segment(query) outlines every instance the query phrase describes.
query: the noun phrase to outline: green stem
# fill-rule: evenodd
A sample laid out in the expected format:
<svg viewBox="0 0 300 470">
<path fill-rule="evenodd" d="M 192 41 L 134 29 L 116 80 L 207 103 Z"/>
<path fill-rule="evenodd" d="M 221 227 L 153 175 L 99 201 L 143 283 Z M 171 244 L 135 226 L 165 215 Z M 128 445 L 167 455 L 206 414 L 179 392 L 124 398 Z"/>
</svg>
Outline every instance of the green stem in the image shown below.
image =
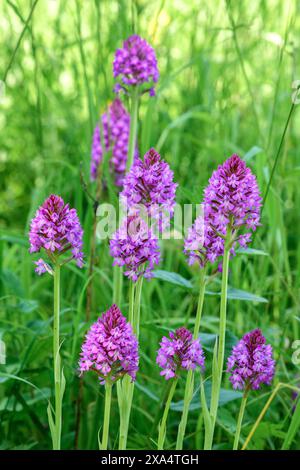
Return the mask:
<svg viewBox="0 0 300 470">
<path fill-rule="evenodd" d="M 138 87 L 134 87 L 131 96 L 131 101 L 130 124 L 130 131 L 128 149 L 128 155 L 126 169 L 127 173 L 129 171 L 133 163 L 134 157 L 135 149 L 137 134 L 138 114 L 139 96 L 139 91 Z"/>
<path fill-rule="evenodd" d="M 52 438 L 54 450 L 60 450 L 61 435 L 62 413 L 61 390 L 61 364 L 59 351 L 60 345 L 59 346 L 60 334 L 60 265 L 56 262 L 54 269 L 54 313 L 53 336 L 53 350 L 54 372 L 55 401 L 55 434 Z"/>
<path fill-rule="evenodd" d="M 120 307 L 121 307 L 122 296 L 123 276 L 123 272 L 122 267 L 117 266 L 113 266 L 113 303 Z"/>
<path fill-rule="evenodd" d="M 194 329 L 194 339 L 197 339 L 199 335 L 201 318 L 202 314 L 204 300 L 205 290 L 205 284 L 206 286 L 205 277 L 206 272 L 205 268 L 201 269 L 200 273 L 199 286 L 199 293 L 197 309 L 195 322 Z"/>
<path fill-rule="evenodd" d="M 183 408 L 181 419 L 178 430 L 176 446 L 176 450 L 182 450 L 184 437 L 186 428 L 189 409 L 191 401 L 193 396 L 194 388 L 194 372 L 191 370 L 189 370 L 187 376 L 185 388 Z M 199 293 L 197 309 L 195 321 L 194 332 L 193 336 L 196 340 L 199 335 L 200 325 L 203 307 L 205 291 L 205 269 L 200 270 Z"/>
<path fill-rule="evenodd" d="M 235 436 L 233 448 L 233 450 L 237 450 L 239 442 L 241 429 L 244 413 L 247 401 L 248 395 L 248 390 L 245 390 L 244 394 L 242 398 L 241 404 L 239 412 L 237 424 Z"/>
<path fill-rule="evenodd" d="M 231 228 L 229 224 L 227 231 L 224 250 L 222 269 L 222 282 L 221 291 L 220 314 L 219 334 L 218 347 L 215 351 L 215 355 L 214 359 L 216 366 L 213 370 L 212 381 L 212 391 L 210 413 L 212 422 L 211 423 L 210 433 L 208 439 L 205 441 L 209 444 L 207 448 L 211 450 L 218 408 L 220 391 L 222 378 L 225 349 L 226 320 L 227 308 L 227 295 L 228 281 L 229 263 L 231 243 Z"/>
<path fill-rule="evenodd" d="M 128 320 L 131 325 L 133 325 L 134 321 L 134 310 L 135 304 L 134 306 L 135 300 L 135 283 L 131 281 L 130 280 L 129 289 L 129 305 Z"/>
<path fill-rule="evenodd" d="M 163 416 L 160 424 L 159 425 L 159 432 L 157 449 L 159 450 L 163 450 L 166 433 L 166 424 L 169 411 L 170 407 L 174 394 L 178 380 L 179 379 L 175 378 L 172 383 L 165 406 Z"/>
<path fill-rule="evenodd" d="M 103 430 L 101 448 L 100 450 L 107 450 L 108 442 L 109 429 L 110 415 L 111 404 L 112 384 L 108 381 L 106 381 L 105 386 L 105 402 L 104 419 Z"/>
<path fill-rule="evenodd" d="M 120 418 L 119 441 L 119 450 L 126 450 L 129 425 L 132 404 L 134 385 L 130 376 L 127 373 L 122 380 L 117 383 L 118 387 L 118 399 Z"/>
<path fill-rule="evenodd" d="M 140 317 L 140 310 L 141 296 L 143 280 L 143 276 L 140 276 L 136 283 L 135 292 L 134 304 L 133 319 L 133 329 L 138 339 L 139 337 Z"/>
<path fill-rule="evenodd" d="M 223 368 L 224 357 L 225 351 L 225 341 L 226 327 L 227 305 L 227 300 L 228 278 L 229 268 L 230 248 L 229 246 L 225 246 L 224 254 L 223 263 L 221 295 L 220 312 L 220 328 L 219 335 L 218 358 L 219 379 L 219 383 L 221 383 Z"/>
<path fill-rule="evenodd" d="M 127 373 L 124 378 L 117 382 L 117 388 L 119 411 L 120 416 L 119 439 L 119 450 L 126 450 L 129 424 L 134 388 L 134 384 L 132 381 L 130 376 Z M 133 326 L 134 322 L 135 298 L 135 283 L 131 281 L 129 287 L 129 310 L 128 317 L 129 321 Z"/>
</svg>

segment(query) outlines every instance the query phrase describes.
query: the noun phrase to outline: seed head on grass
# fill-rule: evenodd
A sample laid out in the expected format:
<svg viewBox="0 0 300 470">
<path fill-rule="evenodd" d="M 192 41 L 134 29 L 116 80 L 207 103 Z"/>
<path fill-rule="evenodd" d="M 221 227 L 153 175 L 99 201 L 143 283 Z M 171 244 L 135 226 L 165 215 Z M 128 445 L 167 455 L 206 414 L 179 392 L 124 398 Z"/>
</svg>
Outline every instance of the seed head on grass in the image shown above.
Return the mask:
<svg viewBox="0 0 300 470">
<path fill-rule="evenodd" d="M 138 343 L 133 331 L 131 324 L 126 321 L 119 308 L 114 304 L 93 324 L 87 333 L 81 349 L 79 365 L 79 369 L 83 373 L 90 370 L 97 372 L 101 384 L 105 384 L 105 381 L 115 382 L 127 374 L 131 377 L 134 382 L 138 368 Z"/>
<path fill-rule="evenodd" d="M 231 355 L 228 359 L 227 366 L 227 372 L 231 372 L 230 380 L 234 389 L 251 389 L 255 390 L 260 388 L 260 385 L 264 383 L 268 385 L 270 384 L 273 378 L 275 370 L 275 362 L 273 358 L 272 345 L 266 344 L 266 340 L 260 329 L 255 329 L 244 336 L 233 349 Z"/>
<path fill-rule="evenodd" d="M 159 373 L 167 380 L 178 376 L 181 369 L 190 370 L 194 370 L 198 365 L 204 370 L 204 362 L 205 360 L 203 351 L 199 339 L 194 340 L 191 332 L 182 326 L 174 332 L 169 332 L 169 338 L 163 336 L 158 352 L 156 362 L 163 370 Z"/>
<path fill-rule="evenodd" d="M 63 254 L 70 254 L 67 260 L 76 259 L 77 266 L 81 268 L 83 265 L 83 254 L 82 250 L 83 242 L 82 243 L 83 232 L 76 210 L 69 207 L 69 204 L 65 204 L 62 197 L 51 194 L 37 211 L 34 218 L 32 220 L 29 234 L 30 246 L 30 253 L 39 252 L 44 249 L 50 260 L 53 261 Z M 42 274 L 47 271 L 51 271 L 51 266 L 41 258 L 36 263 L 37 266 L 35 270 L 38 274 Z"/>
</svg>

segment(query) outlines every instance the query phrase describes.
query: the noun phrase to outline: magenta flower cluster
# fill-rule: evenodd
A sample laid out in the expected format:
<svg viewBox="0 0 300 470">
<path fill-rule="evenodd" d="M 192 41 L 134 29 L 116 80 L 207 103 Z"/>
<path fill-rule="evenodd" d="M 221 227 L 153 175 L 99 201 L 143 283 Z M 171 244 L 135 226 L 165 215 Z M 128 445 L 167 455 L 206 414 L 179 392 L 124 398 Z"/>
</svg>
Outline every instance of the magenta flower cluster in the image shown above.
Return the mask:
<svg viewBox="0 0 300 470">
<path fill-rule="evenodd" d="M 103 114 L 101 118 L 104 144 L 103 146 L 106 152 L 111 151 L 110 168 L 115 180 L 115 184 L 120 187 L 122 186 L 126 167 L 130 127 L 130 116 L 124 107 L 120 99 L 116 98 L 109 107 L 108 112 Z M 103 157 L 103 151 L 102 147 L 100 126 L 98 123 L 94 131 L 92 143 L 91 158 L 91 165 L 90 169 L 91 181 L 96 180 L 99 165 L 102 161 Z M 135 153 L 135 158 L 138 156 L 137 147 Z"/>
<path fill-rule="evenodd" d="M 125 218 L 119 229 L 115 232 L 110 241 L 110 253 L 114 258 L 113 265 L 125 266 L 126 270 L 124 274 L 135 282 L 140 276 L 151 277 L 154 266 L 159 263 L 160 255 L 157 237 L 153 233 L 144 220 L 137 215 L 133 215 Z"/>
<path fill-rule="evenodd" d="M 173 172 L 169 166 L 152 147 L 145 155 L 144 160 L 137 159 L 129 172 L 124 179 L 124 187 L 121 193 L 122 200 L 129 206 L 134 213 L 138 209 L 138 205 L 146 209 L 148 216 L 155 218 L 159 220 L 159 229 L 161 230 L 167 225 L 169 225 L 170 217 L 172 217 L 174 212 L 175 200 L 177 184 L 173 180 Z"/>
<path fill-rule="evenodd" d="M 194 370 L 198 365 L 203 369 L 205 360 L 203 351 L 199 339 L 194 340 L 191 332 L 182 326 L 174 332 L 169 332 L 169 338 L 163 336 L 158 352 L 156 361 L 159 366 L 163 369 L 159 375 L 165 376 L 166 380 L 176 377 L 182 369 L 189 370 Z"/>
<path fill-rule="evenodd" d="M 82 373 L 91 370 L 95 371 L 99 375 L 100 383 L 104 384 L 106 380 L 114 382 L 127 374 L 135 381 L 139 361 L 138 352 L 138 343 L 131 326 L 116 305 L 112 305 L 91 327 L 87 333 L 80 354 L 79 368 Z"/>
<path fill-rule="evenodd" d="M 50 195 L 36 212 L 35 216 L 32 220 L 29 234 L 30 248 L 30 253 L 39 252 L 43 248 L 47 253 L 49 257 L 52 261 L 58 256 L 64 253 L 71 253 L 71 258 L 76 260 L 78 266 L 82 268 L 83 264 L 82 242 L 83 232 L 77 213 L 75 209 L 70 209 L 69 205 L 64 203 L 63 199 L 56 195 Z M 42 274 L 50 270 L 50 266 L 41 259 L 36 262 L 36 273 Z"/>
<path fill-rule="evenodd" d="M 130 86 L 135 86 L 147 83 L 152 84 L 157 82 L 159 77 L 156 55 L 154 49 L 143 39 L 137 35 L 133 35 L 123 42 L 123 47 L 116 50 L 113 66 L 113 76 L 120 79 L 121 85 Z M 149 91 L 153 94 L 153 88 Z"/>
<path fill-rule="evenodd" d="M 213 172 L 208 185 L 204 192 L 204 214 L 199 217 L 189 231 L 185 244 L 185 252 L 188 256 L 190 265 L 197 262 L 203 267 L 208 262 L 213 262 L 224 253 L 224 241 L 228 226 L 230 227 L 232 239 L 232 246 L 231 253 L 234 254 L 234 248 L 237 243 L 242 247 L 246 247 L 251 239 L 251 231 L 255 231 L 259 224 L 260 218 L 261 197 L 260 196 L 256 178 L 243 160 L 236 155 L 232 155 L 224 164 L 219 166 L 217 170 Z M 241 227 L 245 229 L 246 233 L 239 233 Z"/>
<path fill-rule="evenodd" d="M 244 336 L 233 349 L 231 355 L 228 359 L 227 366 L 227 372 L 231 372 L 230 380 L 234 389 L 252 389 L 254 390 L 259 389 L 261 384 L 270 384 L 273 378 L 275 371 L 275 362 L 273 358 L 272 346 L 266 343 L 266 341 L 260 329 L 255 329 Z"/>
</svg>

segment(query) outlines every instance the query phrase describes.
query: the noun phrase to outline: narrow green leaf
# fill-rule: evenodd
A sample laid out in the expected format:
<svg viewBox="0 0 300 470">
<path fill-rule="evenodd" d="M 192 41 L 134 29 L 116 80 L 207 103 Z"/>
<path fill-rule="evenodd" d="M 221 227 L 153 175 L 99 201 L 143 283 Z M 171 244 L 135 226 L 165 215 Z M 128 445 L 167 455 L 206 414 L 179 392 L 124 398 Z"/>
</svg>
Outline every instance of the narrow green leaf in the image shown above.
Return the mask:
<svg viewBox="0 0 300 470">
<path fill-rule="evenodd" d="M 240 248 L 236 250 L 236 253 L 239 254 L 243 254 L 257 256 L 268 256 L 270 255 L 266 252 L 262 250 L 250 248 L 248 247 L 246 248 Z"/>
<path fill-rule="evenodd" d="M 54 445 L 56 437 L 56 432 L 55 425 L 53 417 L 52 408 L 50 403 L 49 401 L 47 408 L 47 413 L 49 425 L 51 435 L 53 444 Z"/>
<path fill-rule="evenodd" d="M 238 300 L 254 302 L 263 303 L 268 303 L 268 301 L 266 298 L 250 293 L 246 291 L 230 287 L 228 287 L 227 296 L 228 299 L 234 300 Z M 220 292 L 206 291 L 206 294 L 213 296 L 220 296 L 221 294 Z"/>
<path fill-rule="evenodd" d="M 65 377 L 63 371 L 63 370 L 62 368 L 61 375 L 60 392 L 60 400 L 62 405 L 63 397 L 64 395 L 66 382 Z"/>
<path fill-rule="evenodd" d="M 203 416 L 205 428 L 205 433 L 210 435 L 211 425 L 212 427 L 211 418 L 207 404 L 206 398 L 205 391 L 202 379 L 201 380 L 200 388 L 201 394 L 201 401 Z"/>
</svg>

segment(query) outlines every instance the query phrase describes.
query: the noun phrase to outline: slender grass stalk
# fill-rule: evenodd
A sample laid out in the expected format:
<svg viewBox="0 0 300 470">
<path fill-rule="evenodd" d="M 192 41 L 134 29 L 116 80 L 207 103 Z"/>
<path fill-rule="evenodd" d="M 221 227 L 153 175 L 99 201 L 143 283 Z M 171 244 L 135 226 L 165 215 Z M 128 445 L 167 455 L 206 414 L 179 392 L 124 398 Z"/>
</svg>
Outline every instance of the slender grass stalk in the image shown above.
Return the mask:
<svg viewBox="0 0 300 470">
<path fill-rule="evenodd" d="M 109 427 L 110 417 L 111 401 L 112 389 L 112 385 L 110 381 L 106 381 L 105 386 L 105 402 L 104 417 L 103 430 L 101 448 L 100 450 L 107 450 L 108 445 Z"/>
<path fill-rule="evenodd" d="M 14 61 L 15 57 L 22 42 L 23 38 L 24 35 L 28 27 L 29 30 L 29 24 L 36 6 L 39 0 L 35 0 L 31 7 L 29 14 L 24 24 L 24 26 L 19 37 L 15 47 L 13 51 L 13 53 L 10 59 L 3 75 L 3 81 L 5 84 L 7 77 L 8 73 Z"/>
<path fill-rule="evenodd" d="M 138 117 L 139 95 L 139 87 L 133 87 L 131 94 L 131 101 L 130 124 L 130 131 L 128 149 L 128 153 L 126 170 L 129 171 L 133 163 L 137 134 Z"/>
<path fill-rule="evenodd" d="M 271 186 L 276 170 L 279 159 L 283 145 L 285 138 L 286 133 L 295 107 L 295 102 L 293 102 L 290 108 L 288 116 L 285 125 L 280 141 L 276 154 L 270 177 L 267 186 L 263 199 L 263 204 L 261 208 L 261 217 L 263 212 L 265 205 Z"/>
<path fill-rule="evenodd" d="M 229 263 L 231 243 L 230 244 L 231 234 L 231 229 L 229 224 L 224 247 L 224 251 L 222 269 L 222 282 L 221 291 L 220 312 L 219 335 L 218 346 L 215 350 L 214 355 L 214 360 L 215 366 L 213 367 L 212 380 L 212 390 L 210 411 L 211 419 L 211 424 L 206 441 L 207 449 L 211 449 L 213 440 L 214 431 L 218 408 L 221 384 L 222 379 L 225 348 L 226 319 L 227 311 L 227 295 L 228 281 Z"/>
<path fill-rule="evenodd" d="M 264 142 L 264 137 L 261 130 L 259 123 L 259 116 L 256 107 L 256 101 L 255 96 L 252 89 L 250 80 L 247 73 L 243 54 L 240 48 L 237 35 L 237 29 L 238 29 L 233 17 L 230 6 L 230 0 L 226 0 L 226 7 L 229 20 L 232 32 L 234 44 L 243 75 L 245 80 L 249 95 L 251 99 L 251 103 L 253 111 L 253 115 L 255 123 L 254 124 L 256 127 L 259 136 L 262 142 Z"/>
<path fill-rule="evenodd" d="M 77 0 L 75 2 L 76 12 L 76 16 L 77 42 L 83 71 L 83 75 L 86 92 L 89 114 L 90 133 L 92 136 L 93 130 L 93 125 L 95 118 L 96 113 L 95 110 L 95 106 L 93 100 L 93 96 L 88 75 L 87 68 L 88 60 L 84 48 L 84 43 L 82 35 L 82 21 L 83 17 L 81 9 L 81 3 Z"/>
<path fill-rule="evenodd" d="M 181 450 L 183 446 L 183 442 L 185 433 L 188 415 L 190 404 L 193 396 L 194 388 L 194 372 L 191 370 L 189 370 L 187 376 L 183 404 L 183 410 L 178 430 L 176 446 L 176 450 Z M 199 288 L 199 295 L 198 300 L 197 311 L 195 321 L 194 331 L 193 335 L 194 339 L 198 338 L 203 307 L 205 290 L 205 269 L 201 269 L 200 273 Z"/>
<path fill-rule="evenodd" d="M 240 407 L 237 424 L 235 436 L 234 441 L 233 450 L 237 450 L 239 442 L 241 429 L 243 419 L 246 405 L 248 396 L 249 390 L 246 389 L 243 395 Z"/>
<path fill-rule="evenodd" d="M 167 401 L 166 400 L 163 416 L 161 421 L 159 424 L 159 432 L 157 448 L 159 450 L 163 450 L 166 433 L 166 424 L 169 411 L 170 407 L 174 394 L 178 380 L 177 378 L 174 378 L 171 385 L 168 396 Z"/>
<path fill-rule="evenodd" d="M 62 413 L 61 381 L 61 366 L 60 355 L 59 351 L 60 347 L 59 340 L 60 342 L 60 266 L 57 261 L 54 268 L 54 313 L 53 336 L 53 350 L 54 372 L 55 401 L 55 420 L 54 433 L 52 433 L 53 450 L 60 450 L 61 442 Z"/>
</svg>

